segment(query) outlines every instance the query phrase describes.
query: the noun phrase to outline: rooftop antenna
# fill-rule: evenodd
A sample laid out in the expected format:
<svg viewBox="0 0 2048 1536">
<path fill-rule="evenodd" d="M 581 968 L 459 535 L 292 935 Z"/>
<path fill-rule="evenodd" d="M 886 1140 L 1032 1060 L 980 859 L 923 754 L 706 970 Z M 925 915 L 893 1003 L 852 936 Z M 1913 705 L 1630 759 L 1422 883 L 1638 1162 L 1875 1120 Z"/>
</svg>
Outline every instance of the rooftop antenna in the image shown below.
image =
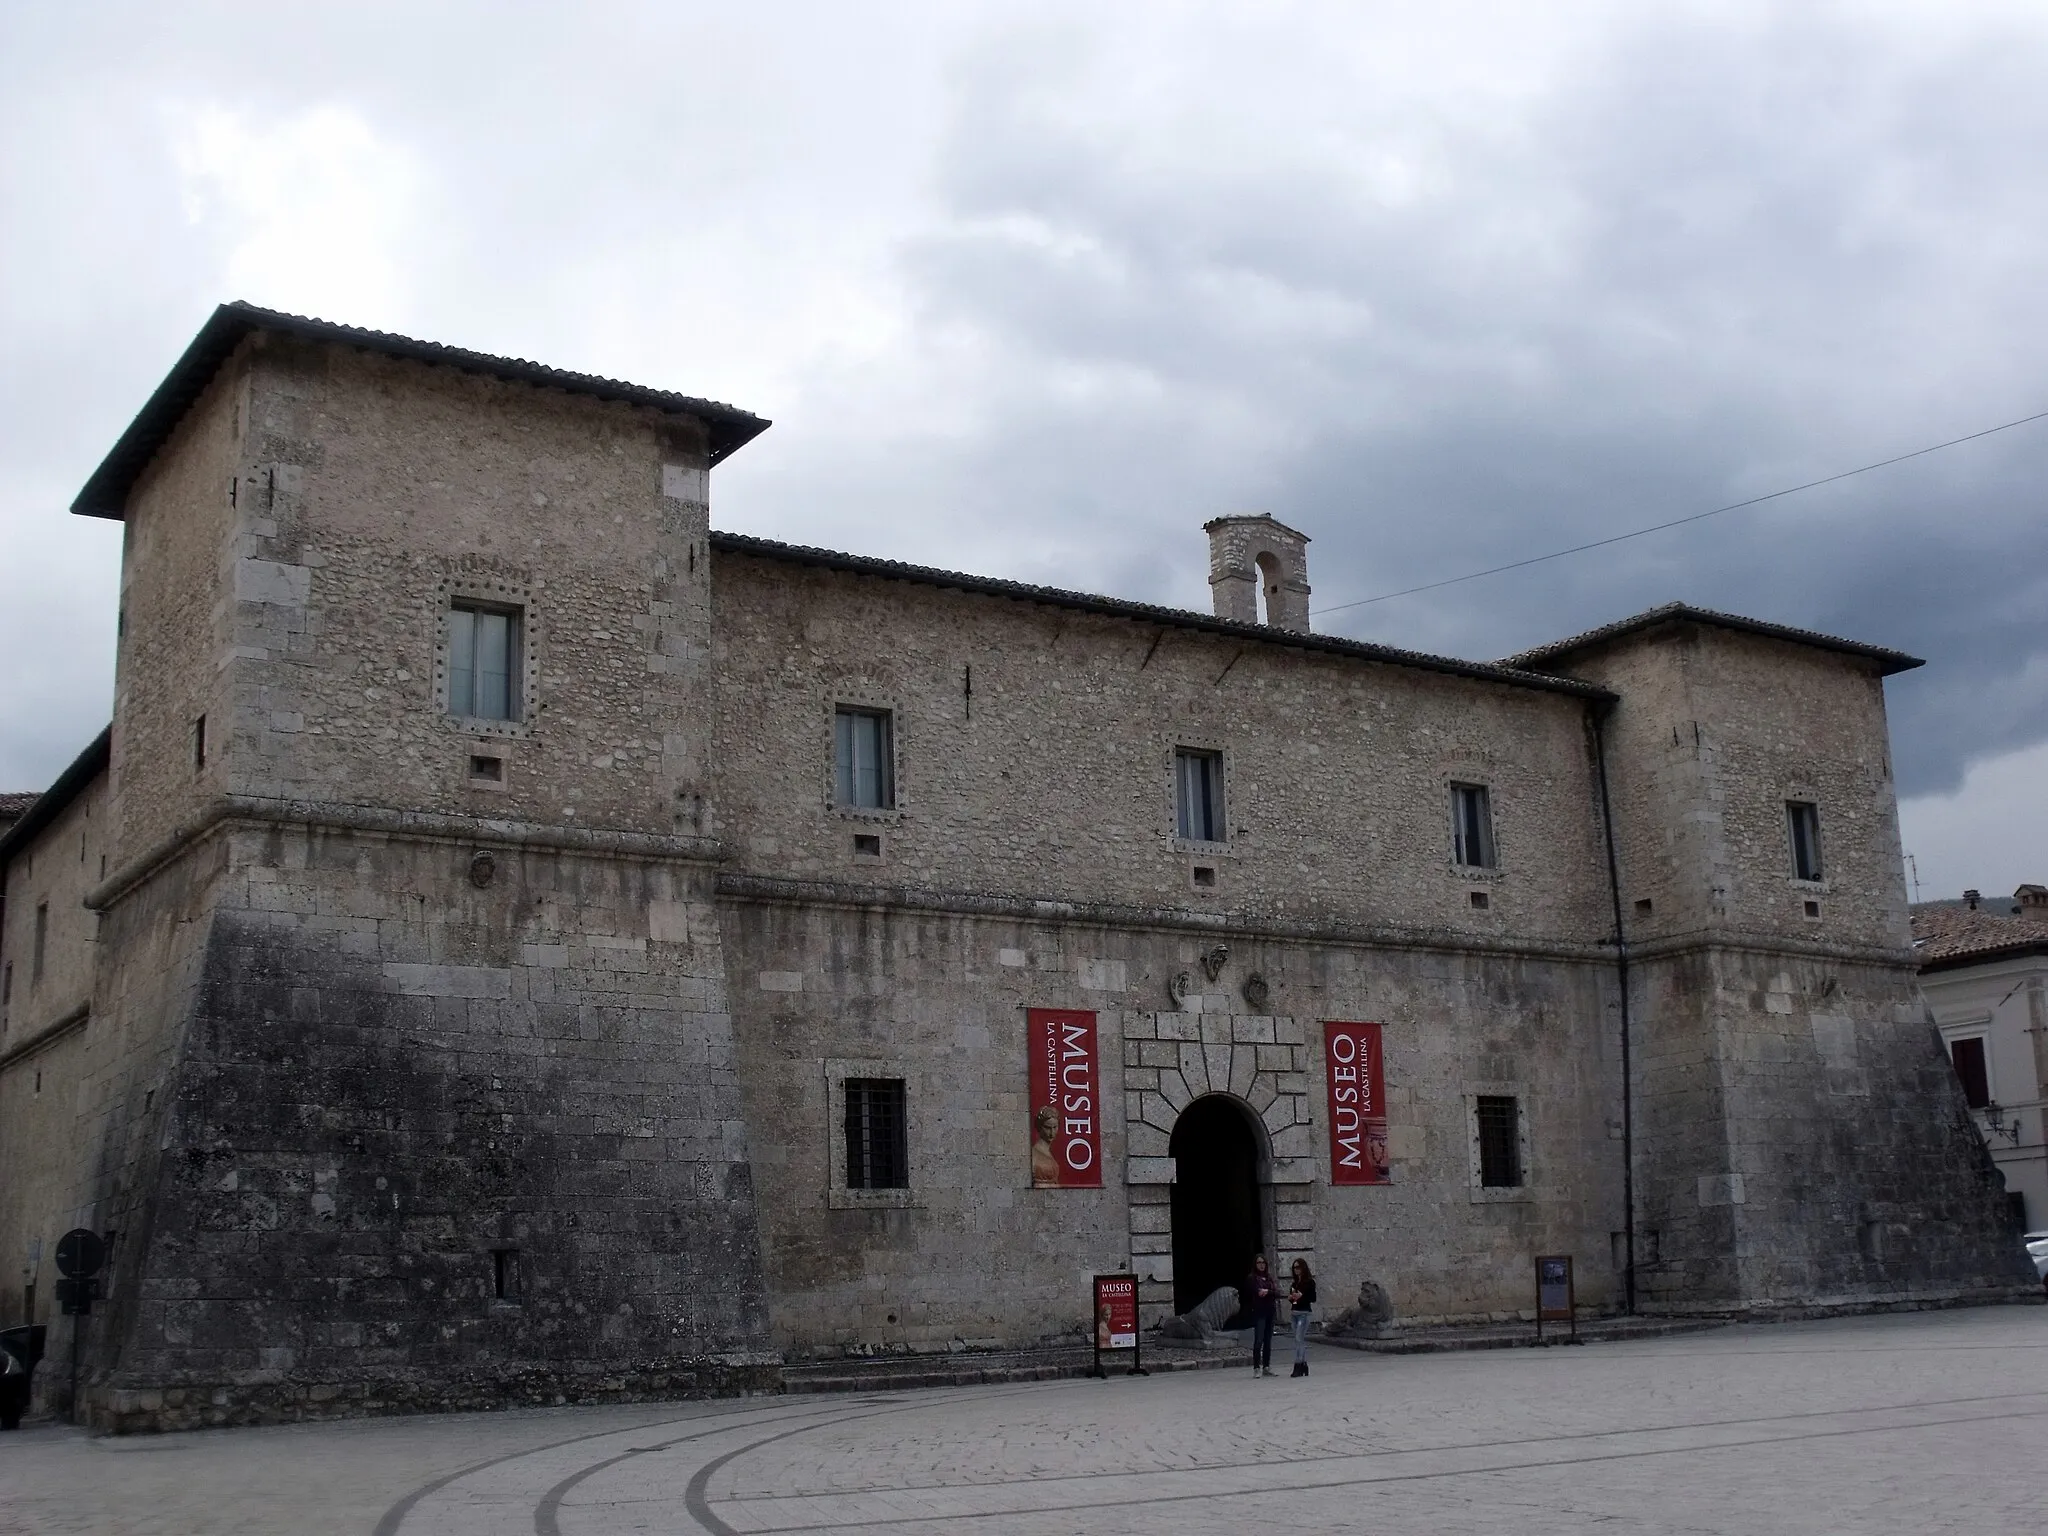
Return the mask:
<svg viewBox="0 0 2048 1536">
<path fill-rule="evenodd" d="M 1908 851 L 1905 858 L 1913 894 L 1911 899 L 1915 905 L 1921 901 L 1920 890 L 1920 884 L 1917 873 L 1917 866 L 1914 856 Z"/>
</svg>

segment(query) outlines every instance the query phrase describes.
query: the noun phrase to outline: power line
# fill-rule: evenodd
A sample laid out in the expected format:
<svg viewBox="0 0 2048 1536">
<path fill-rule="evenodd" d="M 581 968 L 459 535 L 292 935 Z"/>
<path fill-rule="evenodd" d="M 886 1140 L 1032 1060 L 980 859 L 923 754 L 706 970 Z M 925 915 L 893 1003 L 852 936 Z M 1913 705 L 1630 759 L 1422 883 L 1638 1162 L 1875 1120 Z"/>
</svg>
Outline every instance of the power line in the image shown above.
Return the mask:
<svg viewBox="0 0 2048 1536">
<path fill-rule="evenodd" d="M 1710 518 L 1851 478 L 2048 418 L 2047 410 L 1926 447 L 1835 474 L 1687 516 L 1545 554 L 1377 596 L 1315 609 L 1315 614 L 1322 615 L 1408 596 L 1539 564 Z"/>
</svg>

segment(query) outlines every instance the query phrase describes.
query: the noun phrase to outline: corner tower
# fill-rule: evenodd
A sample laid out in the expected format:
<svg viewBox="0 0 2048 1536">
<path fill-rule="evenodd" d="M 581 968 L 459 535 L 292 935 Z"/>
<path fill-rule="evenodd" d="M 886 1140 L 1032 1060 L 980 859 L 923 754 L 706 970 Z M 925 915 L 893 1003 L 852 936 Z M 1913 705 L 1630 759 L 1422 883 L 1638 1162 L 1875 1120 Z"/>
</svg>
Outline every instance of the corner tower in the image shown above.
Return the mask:
<svg viewBox="0 0 2048 1536">
<path fill-rule="evenodd" d="M 118 1231 L 105 1320 L 91 1346 L 87 1414 L 101 1427 L 176 1427 L 318 1414 L 317 1402 L 484 1407 L 553 1388 L 575 1399 L 751 1381 L 767 1357 L 758 1232 L 715 908 L 716 808 L 707 797 L 708 471 L 768 424 L 710 401 L 236 305 L 217 310 L 72 507 L 126 524 L 112 765 L 114 857 L 86 904 L 103 914 L 92 1008 L 106 1111 L 94 1120 L 91 1226 Z"/>
</svg>

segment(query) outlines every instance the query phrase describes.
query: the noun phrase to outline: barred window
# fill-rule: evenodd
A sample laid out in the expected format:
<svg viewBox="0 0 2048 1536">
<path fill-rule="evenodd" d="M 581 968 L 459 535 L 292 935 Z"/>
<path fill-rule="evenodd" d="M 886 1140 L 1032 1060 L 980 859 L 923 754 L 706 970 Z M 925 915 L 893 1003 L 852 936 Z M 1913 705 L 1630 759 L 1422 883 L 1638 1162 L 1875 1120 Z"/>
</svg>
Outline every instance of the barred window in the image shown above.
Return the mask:
<svg viewBox="0 0 2048 1536">
<path fill-rule="evenodd" d="M 845 1131 L 847 1187 L 851 1189 L 899 1189 L 908 1188 L 906 1085 L 902 1079 L 850 1078 L 845 1081 Z"/>
<path fill-rule="evenodd" d="M 1517 1188 L 1523 1184 L 1520 1150 L 1518 1100 L 1511 1096 L 1478 1096 L 1474 1103 L 1480 1154 L 1480 1184 L 1487 1188 Z"/>
</svg>

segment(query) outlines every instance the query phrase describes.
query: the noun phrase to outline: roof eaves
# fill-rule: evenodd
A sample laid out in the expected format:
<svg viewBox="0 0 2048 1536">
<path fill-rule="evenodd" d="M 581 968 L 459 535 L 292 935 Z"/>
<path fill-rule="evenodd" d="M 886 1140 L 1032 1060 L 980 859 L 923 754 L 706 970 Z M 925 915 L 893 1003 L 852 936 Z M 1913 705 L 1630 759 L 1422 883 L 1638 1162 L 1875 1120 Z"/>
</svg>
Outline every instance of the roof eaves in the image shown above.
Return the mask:
<svg viewBox="0 0 2048 1536">
<path fill-rule="evenodd" d="M 1190 611 L 921 566 L 714 530 L 710 536 L 712 549 L 817 568 L 904 581 L 1101 615 L 1437 672 L 1480 681 L 1598 700 L 1613 699 L 1611 692 L 1595 684 L 1491 663 L 1466 661 L 1340 638 L 1215 618 Z"/>
<path fill-rule="evenodd" d="M 110 758 L 111 728 L 110 724 L 100 732 L 20 818 L 0 836 L 0 871 L 5 869 L 18 849 L 24 846 L 56 819 L 108 765 Z"/>
<path fill-rule="evenodd" d="M 1924 660 L 1898 650 L 1808 630 L 1673 602 L 1576 635 L 1503 658 L 1502 665 L 1516 668 L 1541 669 L 1566 658 L 1638 632 L 1668 624 L 1695 623 L 1821 649 L 1876 662 L 1882 677 L 1924 666 Z"/>
<path fill-rule="evenodd" d="M 2039 954 L 2048 957 L 2048 932 L 2002 942 L 1953 950 L 1929 957 L 1920 963 L 1919 971 L 1923 974 Z"/>
<path fill-rule="evenodd" d="M 350 347 L 389 356 L 694 417 L 709 429 L 712 464 L 719 463 L 769 427 L 769 421 L 729 405 L 593 375 L 275 311 L 236 301 L 218 306 L 83 487 L 69 509 L 76 514 L 118 519 L 125 515 L 126 498 L 151 461 L 223 365 L 248 336 L 261 332 Z"/>
</svg>

